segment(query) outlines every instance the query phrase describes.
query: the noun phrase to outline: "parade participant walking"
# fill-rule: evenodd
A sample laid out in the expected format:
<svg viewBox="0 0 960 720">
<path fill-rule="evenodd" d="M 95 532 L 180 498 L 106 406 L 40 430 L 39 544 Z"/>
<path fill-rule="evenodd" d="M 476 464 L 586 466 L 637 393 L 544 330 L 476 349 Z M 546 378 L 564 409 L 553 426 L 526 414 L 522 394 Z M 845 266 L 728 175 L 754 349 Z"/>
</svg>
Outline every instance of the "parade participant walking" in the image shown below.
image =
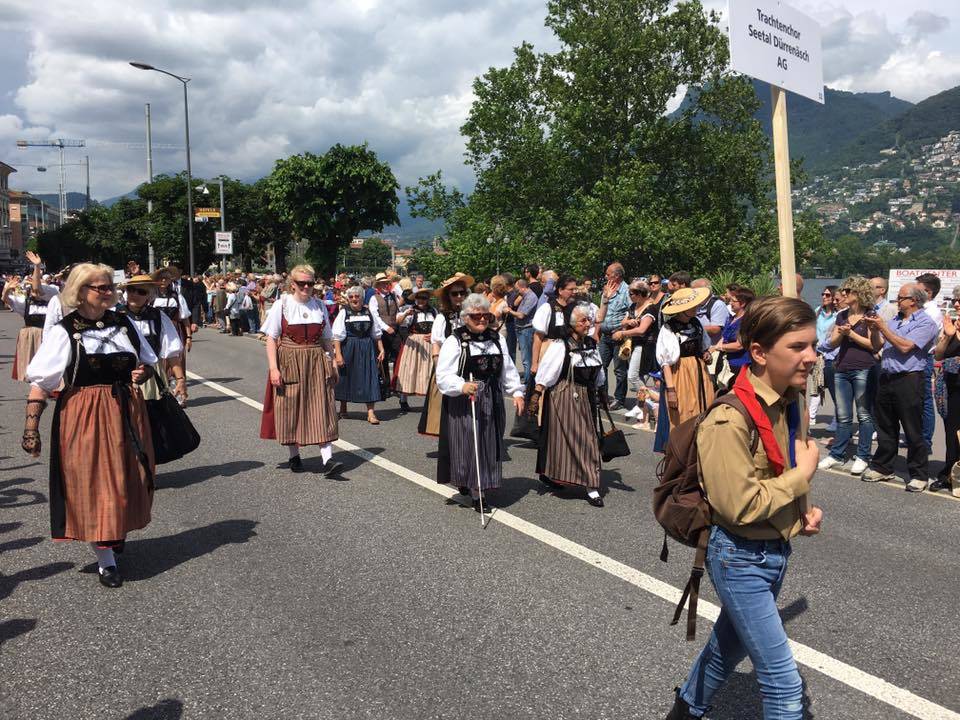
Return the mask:
<svg viewBox="0 0 960 720">
<path fill-rule="evenodd" d="M 663 379 L 657 430 L 654 448 L 655 452 L 662 452 L 669 436 L 669 430 L 686 420 L 705 412 L 714 399 L 714 388 L 707 369 L 710 341 L 696 313 L 698 307 L 710 294 L 706 288 L 682 288 L 675 291 L 661 306 L 661 313 L 664 318 L 664 325 L 659 331 L 656 350 L 656 359 L 662 370 Z"/>
<path fill-rule="evenodd" d="M 475 282 L 472 276 L 458 272 L 443 282 L 433 293 L 438 299 L 440 311 L 434 321 L 431 331 L 431 351 L 435 367 L 442 345 L 455 329 L 461 326 L 460 310 L 463 300 L 469 293 L 469 287 Z M 429 384 L 430 385 L 418 425 L 418 433 L 438 437 L 440 430 L 442 395 L 437 385 L 434 371 Z"/>
<path fill-rule="evenodd" d="M 760 438 L 755 453 L 748 423 L 741 411 L 724 403 L 714 408 L 700 425 L 696 438 L 701 484 L 711 508 L 712 527 L 706 551 L 706 566 L 722 607 L 710 638 L 678 691 L 667 720 L 685 720 L 704 716 L 718 690 L 745 656 L 750 657 L 762 691 L 764 719 L 797 720 L 803 717 L 802 682 L 775 602 L 784 582 L 793 536 L 819 534 L 823 515 L 819 508 L 806 506 L 811 480 L 816 470 L 818 449 L 802 430 L 802 391 L 816 359 L 816 328 L 813 310 L 799 299 L 772 296 L 750 304 L 742 320 L 740 337 L 752 360 L 736 381 L 735 394 L 749 412 Z"/>
<path fill-rule="evenodd" d="M 396 361 L 392 388 L 400 395 L 400 408 L 403 413 L 410 412 L 407 398 L 409 395 L 426 396 L 429 391 L 431 375 L 434 366 L 432 352 L 431 332 L 437 313 L 430 303 L 431 292 L 426 289 L 419 289 L 413 293 L 414 304 L 407 310 L 403 312 L 403 323 L 409 331 Z"/>
<path fill-rule="evenodd" d="M 154 373 L 140 386 L 145 400 L 155 400 L 159 398 L 162 391 L 161 385 L 171 374 L 175 379 L 174 393 L 182 402 L 186 401 L 188 393 L 183 367 L 178 361 L 183 351 L 183 346 L 175 326 L 168 316 L 157 307 L 152 306 L 153 296 L 158 283 L 148 275 L 135 275 L 126 280 L 121 286 L 125 296 L 125 303 L 119 307 L 119 311 L 127 316 L 139 330 L 150 345 L 158 359 L 158 371 Z"/>
<path fill-rule="evenodd" d="M 542 404 L 541 426 L 536 466 L 540 481 L 553 488 L 575 485 L 587 488 L 587 502 L 596 507 L 604 507 L 600 491 L 601 458 L 599 444 L 599 408 L 598 390 L 606 385 L 596 341 L 589 335 L 591 329 L 590 306 L 585 303 L 577 303 L 571 311 L 568 337 L 549 346 L 540 362 L 528 412 L 534 416 Z"/>
<path fill-rule="evenodd" d="M 384 352 L 383 357 L 380 361 L 380 370 L 384 388 L 388 388 L 391 376 L 390 369 L 390 363 L 395 361 L 402 345 L 402 340 L 400 332 L 399 307 L 398 296 L 393 290 L 393 280 L 385 273 L 376 274 L 374 286 L 375 291 L 368 301 L 368 308 L 381 335 Z"/>
<path fill-rule="evenodd" d="M 874 429 L 872 410 L 875 389 L 869 381 L 871 370 L 877 362 L 876 357 L 882 346 L 882 340 L 877 328 L 867 324 L 868 317 L 878 317 L 874 307 L 875 300 L 869 281 L 862 277 L 856 276 L 847 279 L 839 291 L 846 298 L 846 307 L 837 314 L 829 344 L 838 350 L 834 365 L 834 377 L 837 423 L 837 430 L 829 455 L 819 462 L 820 470 L 841 467 L 846 461 L 845 453 L 852 436 L 852 415 L 855 402 L 859 427 L 858 447 L 850 473 L 858 476 L 869 467 Z"/>
<path fill-rule="evenodd" d="M 192 347 L 192 318 L 187 302 L 183 295 L 175 289 L 174 284 L 180 277 L 180 270 L 175 266 L 169 265 L 156 271 L 152 275 L 152 279 L 158 282 L 158 286 L 153 304 L 167 314 L 177 328 L 185 349 L 182 359 L 184 370 L 186 369 L 186 354 Z"/>
<path fill-rule="evenodd" d="M 490 327 L 493 320 L 489 300 L 478 294 L 471 294 L 463 302 L 460 314 L 464 326 L 455 330 L 443 342 L 437 362 L 436 381 L 443 396 L 441 414 L 437 483 L 455 485 L 462 494 L 472 496 L 475 510 L 480 511 L 480 488 L 485 498 L 484 510 L 488 511 L 488 492 L 501 486 L 505 422 L 504 393 L 512 396 L 516 412 L 523 413 L 523 387 L 513 361 L 508 355 L 503 338 Z M 473 414 L 475 410 L 478 442 L 474 444 Z M 479 479 L 477 475 L 477 456 L 479 456 Z"/>
<path fill-rule="evenodd" d="M 543 303 L 537 310 L 533 318 L 534 338 L 533 342 L 531 366 L 531 376 L 535 375 L 538 369 L 540 359 L 547 348 L 545 341 L 563 340 L 570 332 L 570 314 L 575 304 L 573 298 L 576 291 L 576 279 L 571 275 L 564 274 L 558 277 L 555 284 L 555 297 Z"/>
<path fill-rule="evenodd" d="M 290 471 L 304 472 L 300 451 L 302 446 L 319 445 L 323 464 L 319 473 L 330 478 L 342 465 L 332 459 L 332 442 L 338 439 L 338 424 L 334 396 L 334 387 L 338 380 L 338 371 L 332 359 L 333 344 L 330 323 L 323 303 L 312 296 L 315 273 L 310 265 L 297 265 L 289 273 L 290 293 L 281 295 L 271 308 L 261 329 L 266 337 L 266 351 L 269 370 L 259 437 L 274 440 L 288 447 Z"/>
<path fill-rule="evenodd" d="M 366 403 L 367 421 L 374 426 L 379 424 L 374 408 L 376 402 L 382 400 L 379 367 L 384 361 L 385 353 L 381 337 L 381 329 L 369 308 L 363 306 L 363 288 L 356 286 L 347 290 L 348 305 L 338 315 L 333 328 L 333 335 L 337 366 L 340 372 L 340 379 L 336 386 L 335 396 L 340 405 L 340 418 L 347 417 L 347 402 Z"/>
<path fill-rule="evenodd" d="M 22 442 L 23 449 L 36 458 L 42 451 L 38 423 L 51 393 L 64 384 L 55 406 L 51 433 L 50 488 L 51 533 L 54 539 L 90 542 L 99 562 L 99 582 L 113 589 L 123 584 L 113 550 L 121 550 L 127 534 L 149 524 L 154 486 L 154 461 L 152 440 L 143 396 L 136 384 L 146 381 L 157 358 L 150 345 L 129 318 L 112 310 L 118 299 L 109 266 L 86 263 L 75 266 L 61 296 L 67 314 L 48 334 L 27 369 L 26 378 L 31 383 Z"/>
<path fill-rule="evenodd" d="M 2 295 L 3 303 L 7 305 L 13 313 L 24 317 L 24 326 L 18 331 L 14 359 L 12 365 L 12 379 L 24 382 L 27 367 L 39 348 L 48 311 L 48 304 L 58 293 L 56 287 L 42 284 L 41 266 L 42 262 L 40 257 L 31 251 L 27 251 L 26 256 L 33 266 L 32 276 L 21 295 L 18 278 L 13 278 L 4 285 Z"/>
</svg>

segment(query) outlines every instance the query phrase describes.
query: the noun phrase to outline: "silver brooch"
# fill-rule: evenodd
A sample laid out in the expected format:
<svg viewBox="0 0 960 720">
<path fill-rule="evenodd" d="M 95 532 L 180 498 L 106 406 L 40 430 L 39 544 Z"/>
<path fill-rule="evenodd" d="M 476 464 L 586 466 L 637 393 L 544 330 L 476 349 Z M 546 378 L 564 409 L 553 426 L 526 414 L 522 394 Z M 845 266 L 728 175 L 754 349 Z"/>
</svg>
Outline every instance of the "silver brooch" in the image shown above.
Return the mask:
<svg viewBox="0 0 960 720">
<path fill-rule="evenodd" d="M 126 327 L 121 327 L 120 330 L 121 333 L 126 334 L 128 333 L 128 328 Z"/>
<path fill-rule="evenodd" d="M 81 338 L 81 333 L 77 332 L 73 334 L 72 337 L 75 340 L 80 340 Z"/>
<path fill-rule="evenodd" d="M 97 321 L 95 324 L 98 329 L 102 329 L 104 326 L 104 325 L 103 321 Z"/>
<path fill-rule="evenodd" d="M 302 315 L 303 318 L 306 319 L 308 318 L 308 313 L 304 311 Z"/>
</svg>

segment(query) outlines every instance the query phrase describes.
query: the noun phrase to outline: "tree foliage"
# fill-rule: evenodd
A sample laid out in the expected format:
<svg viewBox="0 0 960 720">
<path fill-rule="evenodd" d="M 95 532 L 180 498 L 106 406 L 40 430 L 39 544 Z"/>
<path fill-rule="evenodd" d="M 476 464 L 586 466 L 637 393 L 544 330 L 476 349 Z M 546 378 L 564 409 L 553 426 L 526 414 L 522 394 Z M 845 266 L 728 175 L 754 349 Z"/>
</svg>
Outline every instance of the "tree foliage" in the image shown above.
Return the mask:
<svg viewBox="0 0 960 720">
<path fill-rule="evenodd" d="M 380 161 L 367 145 L 344 146 L 338 144 L 322 155 L 307 153 L 278 160 L 272 173 L 266 179 L 265 188 L 271 207 L 280 219 L 289 224 L 298 237 L 309 241 L 308 257 L 321 272 L 329 272 L 334 269 L 339 251 L 347 245 L 357 233 L 363 230 L 382 231 L 384 226 L 399 223 L 397 212 L 399 185 L 389 165 Z"/>
<path fill-rule="evenodd" d="M 475 101 L 462 131 L 466 138 L 467 160 L 476 173 L 476 188 L 467 206 L 452 213 L 446 255 L 432 260 L 419 253 L 416 260 L 446 270 L 467 268 L 485 275 L 493 273 L 496 252 L 487 239 L 499 233 L 509 240 L 500 246 L 502 266 L 534 261 L 580 273 L 598 274 L 605 263 L 618 259 L 637 272 L 684 268 L 699 274 L 718 267 L 735 266 L 753 274 L 774 268 L 779 257 L 772 199 L 772 160 L 768 140 L 753 115 L 759 104 L 749 81 L 727 74 L 727 40 L 715 13 L 707 14 L 696 0 L 673 4 L 667 0 L 550 0 L 546 22 L 561 44 L 557 53 L 537 53 L 529 43 L 520 44 L 509 67 L 491 69 L 474 82 Z M 818 226 L 799 221 L 797 254 L 803 258 L 819 241 Z M 684 85 L 697 88 L 694 100 L 672 118 L 665 115 L 668 103 Z M 432 176 L 420 185 L 440 186 L 440 177 Z"/>
</svg>

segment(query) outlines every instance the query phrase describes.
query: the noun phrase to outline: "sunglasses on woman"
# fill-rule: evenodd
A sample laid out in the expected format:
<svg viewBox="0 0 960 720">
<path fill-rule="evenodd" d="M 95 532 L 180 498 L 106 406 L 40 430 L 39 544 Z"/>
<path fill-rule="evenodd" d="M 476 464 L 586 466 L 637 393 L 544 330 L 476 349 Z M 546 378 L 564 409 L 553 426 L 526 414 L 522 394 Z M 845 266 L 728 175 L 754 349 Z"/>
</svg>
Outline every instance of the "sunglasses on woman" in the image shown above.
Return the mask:
<svg viewBox="0 0 960 720">
<path fill-rule="evenodd" d="M 95 292 L 99 294 L 107 294 L 113 292 L 116 287 L 112 284 L 85 285 L 86 288 Z"/>
<path fill-rule="evenodd" d="M 466 316 L 475 322 L 488 322 L 492 321 L 493 317 L 491 313 L 470 313 Z"/>
<path fill-rule="evenodd" d="M 305 289 L 314 285 L 314 281 L 310 280 L 306 281 L 298 281 L 294 280 L 291 282 L 301 289 Z"/>
</svg>

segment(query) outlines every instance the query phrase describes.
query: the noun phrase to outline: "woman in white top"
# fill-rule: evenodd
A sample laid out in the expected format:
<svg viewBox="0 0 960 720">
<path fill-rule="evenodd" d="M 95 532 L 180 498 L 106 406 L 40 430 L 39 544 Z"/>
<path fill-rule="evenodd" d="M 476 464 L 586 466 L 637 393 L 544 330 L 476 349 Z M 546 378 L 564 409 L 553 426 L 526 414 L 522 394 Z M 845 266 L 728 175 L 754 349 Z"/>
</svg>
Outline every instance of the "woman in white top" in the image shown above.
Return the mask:
<svg viewBox="0 0 960 720">
<path fill-rule="evenodd" d="M 12 312 L 23 317 L 24 325 L 18 332 L 14 361 L 12 365 L 12 379 L 24 382 L 26 369 L 39 347 L 48 310 L 48 304 L 59 292 L 55 286 L 42 284 L 41 265 L 41 257 L 28 250 L 25 255 L 34 267 L 31 279 L 21 288 L 19 279 L 15 277 L 3 286 L 2 299 Z"/>
<path fill-rule="evenodd" d="M 138 385 L 146 380 L 158 358 L 135 324 L 112 309 L 118 300 L 109 266 L 86 263 L 74 267 L 61 297 L 68 315 L 50 331 L 27 369 L 27 381 L 31 383 L 21 447 L 36 458 L 40 455 L 39 419 L 51 394 L 64 382 L 64 389 L 57 399 L 52 426 L 50 472 L 51 529 L 53 538 L 91 542 L 98 558 L 100 583 L 110 588 L 120 587 L 123 580 L 117 568 L 113 549 L 121 549 L 128 532 L 149 524 L 154 485 L 154 454 L 145 403 Z"/>
<path fill-rule="evenodd" d="M 522 412 L 524 389 L 513 361 L 506 350 L 504 338 L 490 328 L 493 318 L 488 300 L 480 294 L 471 294 L 463 301 L 461 315 L 464 325 L 453 332 L 443 343 L 437 362 L 436 380 L 442 396 L 437 483 L 456 485 L 462 495 L 471 495 L 475 510 L 480 510 L 479 490 L 486 492 L 500 487 L 502 480 L 501 462 L 504 454 L 505 411 L 503 397 L 504 393 L 512 396 L 517 414 Z M 471 404 L 476 414 L 476 426 L 474 430 Z M 479 479 L 477 475 L 477 451 L 479 455 Z M 478 438 L 477 448 L 474 447 L 474 437 Z"/>
<path fill-rule="evenodd" d="M 596 342 L 590 335 L 592 324 L 589 303 L 577 303 L 571 311 L 568 337 L 548 345 L 541 359 L 535 380 L 536 384 L 530 400 L 529 412 L 535 416 L 542 402 L 541 426 L 536 468 L 541 482 L 553 488 L 575 485 L 587 488 L 587 502 L 596 507 L 604 507 L 600 491 L 601 458 L 599 444 L 599 412 L 598 389 L 605 387 L 605 376 Z"/>
<path fill-rule="evenodd" d="M 266 336 L 266 352 L 269 370 L 260 433 L 261 439 L 275 439 L 289 450 L 289 469 L 294 472 L 304 472 L 300 451 L 300 446 L 319 445 L 323 465 L 318 472 L 325 476 L 333 476 L 342 464 L 332 460 L 332 442 L 338 439 L 338 423 L 333 390 L 340 376 L 332 359 L 333 339 L 327 312 L 323 302 L 312 296 L 315 273 L 310 265 L 298 265 L 290 271 L 290 293 L 281 295 L 271 308 L 261 329 Z"/>
<path fill-rule="evenodd" d="M 404 309 L 397 318 L 402 318 L 400 326 L 408 331 L 395 364 L 393 383 L 394 390 L 400 394 L 400 406 L 402 414 L 409 411 L 407 395 L 426 396 L 429 390 L 433 365 L 431 341 L 432 329 L 438 313 L 430 304 L 431 290 L 421 289 L 412 294 L 413 304 Z"/>
<path fill-rule="evenodd" d="M 382 399 L 379 367 L 386 355 L 382 339 L 382 325 L 373 315 L 369 308 L 363 305 L 363 290 L 359 285 L 349 288 L 346 294 L 348 304 L 338 314 L 334 324 L 333 335 L 337 366 L 340 371 L 340 379 L 335 390 L 335 397 L 340 403 L 340 417 L 346 417 L 348 402 L 365 403 L 367 410 L 367 421 L 374 426 L 379 424 L 374 408 L 376 402 Z"/>
</svg>

